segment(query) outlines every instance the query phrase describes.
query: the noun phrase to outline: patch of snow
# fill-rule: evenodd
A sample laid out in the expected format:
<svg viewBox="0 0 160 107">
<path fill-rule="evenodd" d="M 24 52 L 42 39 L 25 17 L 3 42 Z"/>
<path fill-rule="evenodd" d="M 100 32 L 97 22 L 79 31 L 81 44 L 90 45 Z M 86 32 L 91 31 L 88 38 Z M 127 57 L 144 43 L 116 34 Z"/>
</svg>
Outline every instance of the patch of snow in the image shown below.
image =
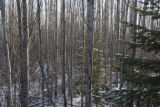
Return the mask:
<svg viewBox="0 0 160 107">
<path fill-rule="evenodd" d="M 99 91 L 100 94 L 105 94 L 107 92 L 105 91 Z"/>
<path fill-rule="evenodd" d="M 118 53 L 115 54 L 118 56 L 122 56 L 122 54 Z"/>
<path fill-rule="evenodd" d="M 138 73 L 140 73 L 140 71 L 135 69 L 134 71 Z"/>
</svg>

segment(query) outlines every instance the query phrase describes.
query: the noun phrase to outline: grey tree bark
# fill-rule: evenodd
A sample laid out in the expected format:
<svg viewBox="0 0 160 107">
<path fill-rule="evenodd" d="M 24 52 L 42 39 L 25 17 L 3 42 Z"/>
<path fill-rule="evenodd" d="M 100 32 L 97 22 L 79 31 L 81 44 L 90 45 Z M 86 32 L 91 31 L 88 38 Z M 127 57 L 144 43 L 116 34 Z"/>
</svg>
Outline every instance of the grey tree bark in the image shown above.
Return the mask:
<svg viewBox="0 0 160 107">
<path fill-rule="evenodd" d="M 105 75 L 104 82 L 107 83 L 107 39 L 108 27 L 107 28 L 108 21 L 108 16 L 107 18 L 108 14 L 108 10 L 107 12 L 108 8 L 108 4 L 107 0 L 106 0 L 104 6 L 104 17 L 105 21 L 104 19 L 104 25 L 102 26 L 104 26 L 103 30 L 104 36 L 104 41 L 103 39 L 104 43 L 104 57 L 105 61 L 104 61 Z"/>
<path fill-rule="evenodd" d="M 143 16 L 142 19 L 142 26 L 145 27 L 146 23 L 146 16 Z M 140 50 L 140 58 L 144 57 L 143 56 L 143 50 Z M 144 7 L 145 9 L 147 5 L 144 5 Z M 144 0 L 144 2 L 147 2 L 147 0 Z M 141 73 L 142 74 L 143 74 L 142 70 Z M 151 0 L 151 1 L 152 1 L 153 0 Z"/>
<path fill-rule="evenodd" d="M 84 93 L 84 71 L 85 57 L 85 31 L 84 33 L 85 28 L 84 30 L 85 24 L 85 20 L 84 7 L 84 0 L 82 0 L 82 16 L 83 20 L 82 25 L 82 39 L 83 37 L 82 44 L 83 48 L 82 59 L 82 72 L 81 77 L 82 75 L 81 86 L 81 107 L 83 107 L 84 103 L 83 101 Z"/>
<path fill-rule="evenodd" d="M 119 52 L 119 37 L 120 39 L 119 35 L 120 33 L 119 32 L 120 26 L 119 25 L 120 17 L 120 13 L 119 6 L 120 8 L 119 4 L 120 6 L 120 0 L 117 0 L 117 4 L 116 9 L 117 7 L 116 12 L 117 10 L 116 15 L 116 26 L 115 24 L 116 28 L 116 32 L 117 42 L 117 47 L 116 45 L 117 49 L 116 48 L 117 55 Z M 118 54 L 116 58 L 117 62 L 117 66 L 119 69 L 120 65 L 118 57 Z M 118 71 L 116 74 L 116 81 L 118 83 L 116 83 L 118 87 L 119 82 L 118 84 L 119 80 L 118 82 Z"/>
<path fill-rule="evenodd" d="M 69 76 L 71 76 L 67 78 L 69 78 L 69 83 L 70 87 L 69 85 L 70 90 L 69 88 L 70 92 L 70 103 L 71 107 L 73 106 L 73 98 L 72 85 L 72 81 L 73 77 L 72 79 L 73 65 L 73 45 L 74 47 L 73 42 L 73 38 L 74 40 L 73 34 L 73 30 L 72 26 L 74 23 L 74 15 L 72 11 L 72 0 L 70 0 L 70 12 L 71 10 L 70 15 L 71 24 L 70 27 L 70 34 L 71 38 L 70 36 L 71 40 L 70 53 L 70 69 Z"/>
<path fill-rule="evenodd" d="M 9 54 L 8 42 L 7 37 L 6 27 L 5 16 L 5 5 L 4 0 L 0 0 L 1 15 L 2 21 L 1 20 L 2 24 L 3 35 L 4 45 L 4 49 L 5 53 L 4 51 L 5 57 L 5 65 L 7 73 L 7 90 L 8 94 L 7 92 L 8 96 L 7 94 L 8 100 L 8 105 L 7 103 L 8 107 L 12 107 L 12 93 L 11 88 L 12 88 L 11 73 L 11 68 Z"/>
<path fill-rule="evenodd" d="M 129 7 L 129 0 L 127 0 L 128 1 L 127 3 L 126 1 L 126 0 L 125 0 L 123 1 L 122 2 L 122 7 L 121 5 L 123 12 L 122 13 L 121 20 L 125 22 L 127 22 L 128 10 Z M 121 60 L 120 62 L 120 90 L 123 86 L 123 76 L 122 78 L 124 68 L 124 64 Z M 121 26 L 122 30 L 120 34 L 120 36 L 123 42 L 124 41 L 126 40 L 126 32 L 127 28 L 126 28 L 125 24 L 122 24 Z M 121 49 L 120 49 L 122 53 L 122 57 L 123 56 L 125 55 L 126 47 L 125 45 L 121 43 Z"/>
<path fill-rule="evenodd" d="M 56 63 L 55 76 L 55 89 L 54 93 L 55 95 L 55 99 L 57 99 L 57 81 L 58 77 L 57 79 L 58 73 L 57 75 L 58 69 L 58 33 L 57 32 L 58 28 L 57 30 L 58 26 L 58 17 L 57 19 L 58 12 L 57 14 L 58 10 L 58 4 L 57 0 L 55 1 L 56 3 L 56 7 L 55 20 L 56 21 L 55 24 L 55 40 L 56 44 L 55 42 L 56 52 Z"/>
<path fill-rule="evenodd" d="M 41 47 L 42 43 L 41 32 L 41 13 L 40 2 L 41 1 L 37 0 L 37 16 L 38 30 L 40 42 L 39 53 L 39 62 L 42 69 L 41 68 L 41 72 L 43 68 L 42 65 L 43 67 L 42 62 L 42 45 Z M 44 76 L 43 75 L 41 76 L 42 82 L 41 86 L 42 94 L 42 107 L 44 107 Z"/>
<path fill-rule="evenodd" d="M 22 44 L 20 58 L 21 56 L 21 63 L 20 67 L 21 71 L 20 76 L 20 96 L 21 102 L 20 100 L 21 106 L 22 107 L 28 107 L 28 65 L 27 67 L 28 63 L 28 57 L 27 59 L 28 55 L 27 57 L 28 51 L 27 53 L 28 48 L 27 50 L 28 33 L 27 22 L 28 24 L 27 17 L 27 4 L 26 0 L 22 0 L 23 16 L 22 20 L 23 22 L 23 37 L 21 38 Z"/>
<path fill-rule="evenodd" d="M 18 19 L 18 31 L 19 29 L 18 33 L 20 42 L 20 50 L 19 53 L 21 57 L 22 51 L 21 52 L 22 45 L 22 40 L 21 42 L 22 38 L 22 18 L 21 11 L 20 0 L 16 0 L 17 5 L 17 9 Z"/>
<path fill-rule="evenodd" d="M 93 106 L 91 104 L 91 86 L 92 82 L 91 84 L 92 78 L 92 67 L 93 63 L 92 65 L 93 48 L 93 32 L 94 28 L 93 30 L 94 26 L 94 0 L 87 0 L 87 29 L 88 43 L 88 47 L 89 45 L 88 50 L 88 61 L 87 68 L 86 83 L 87 83 L 86 86 L 87 84 L 86 88 L 86 92 L 85 103 L 85 107 L 89 107 Z"/>
<path fill-rule="evenodd" d="M 133 22 L 130 22 L 136 24 L 137 22 L 137 13 L 134 9 L 133 11 L 132 18 L 134 19 L 130 20 Z M 132 52 L 132 56 L 131 54 L 132 58 L 135 58 L 136 54 L 136 50 L 137 49 L 133 48 Z M 132 35 L 133 37 L 132 41 L 135 43 L 136 41 L 136 35 L 134 34 Z M 137 0 L 134 0 L 133 5 L 136 9 L 137 6 Z"/>
<path fill-rule="evenodd" d="M 110 37 L 110 41 L 111 41 L 109 45 L 110 45 L 110 56 L 109 54 L 110 58 L 109 60 L 110 64 L 109 75 L 109 88 L 112 89 L 112 79 L 113 65 L 114 51 L 113 47 L 114 49 L 113 42 L 113 38 L 114 40 L 113 34 L 114 36 L 113 31 L 114 33 L 113 20 L 113 10 L 114 12 L 113 7 L 114 0 L 112 0 L 109 5 L 111 6 L 111 11 L 110 15 L 111 17 L 110 22 L 111 30 L 109 31 Z"/>
<path fill-rule="evenodd" d="M 62 20 L 61 18 L 62 24 L 62 31 L 63 45 L 63 54 L 62 69 L 62 91 L 64 103 L 64 107 L 67 107 L 66 90 L 65 76 L 66 68 L 66 42 L 65 27 L 65 0 L 62 0 L 62 5 L 61 3 L 62 7 L 62 17 L 61 15 Z"/>
</svg>

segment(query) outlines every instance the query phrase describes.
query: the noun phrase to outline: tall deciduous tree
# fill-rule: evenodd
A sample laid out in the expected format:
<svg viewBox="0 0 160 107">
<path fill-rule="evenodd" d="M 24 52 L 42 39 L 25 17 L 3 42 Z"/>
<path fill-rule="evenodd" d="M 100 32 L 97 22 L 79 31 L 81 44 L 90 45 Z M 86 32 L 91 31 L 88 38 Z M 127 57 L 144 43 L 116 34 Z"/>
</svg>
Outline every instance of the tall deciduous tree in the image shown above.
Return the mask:
<svg viewBox="0 0 160 107">
<path fill-rule="evenodd" d="M 41 4 L 39 0 L 37 0 L 37 14 L 38 18 L 37 19 L 38 27 L 39 39 L 40 43 L 38 44 L 40 44 L 39 51 L 39 55 L 40 59 L 39 57 L 39 62 L 41 69 L 42 77 L 41 75 L 42 83 L 41 85 L 43 86 L 41 87 L 42 93 L 42 107 L 44 107 L 44 82 L 45 78 L 44 80 L 44 74 L 42 70 L 44 69 L 42 63 L 42 43 L 41 30 L 41 9 L 40 4 Z"/>
<path fill-rule="evenodd" d="M 92 56 L 93 52 L 92 54 L 93 50 L 93 32 L 94 28 L 93 30 L 94 26 L 94 0 L 87 0 L 87 29 L 88 43 L 88 47 L 89 45 L 88 50 L 88 60 L 87 69 L 86 84 L 87 82 L 86 91 L 85 106 L 85 107 L 89 107 L 93 106 L 91 104 L 91 90 L 92 74 L 92 58 L 93 54 Z"/>
<path fill-rule="evenodd" d="M 66 42 L 65 27 L 65 0 L 62 0 L 62 11 L 61 9 L 62 14 L 61 18 L 63 19 L 61 19 L 62 23 L 62 31 L 63 45 L 63 54 L 62 69 L 62 91 L 64 103 L 64 107 L 67 107 L 66 90 L 65 76 L 66 68 Z"/>
<path fill-rule="evenodd" d="M 55 42 L 56 52 L 56 60 L 55 64 L 56 62 L 55 76 L 55 91 L 54 92 L 56 100 L 57 98 L 57 83 L 58 79 L 57 81 L 58 77 L 57 79 L 58 73 L 57 75 L 58 71 L 58 1 L 57 0 L 55 1 L 56 5 L 55 3 L 56 7 L 55 20 L 55 40 L 56 44 Z"/>
<path fill-rule="evenodd" d="M 84 33 L 85 27 L 84 29 L 85 25 L 85 20 L 84 7 L 84 0 L 82 0 L 82 22 L 83 20 L 82 25 L 82 39 L 83 37 L 82 44 L 83 48 L 82 57 L 82 72 L 81 77 L 82 75 L 81 88 L 81 107 L 83 107 L 84 103 L 83 101 L 84 93 L 84 72 L 85 58 L 85 31 Z"/>
<path fill-rule="evenodd" d="M 21 63 L 20 67 L 21 71 L 20 76 L 20 95 L 21 103 L 21 107 L 28 107 L 28 68 L 27 63 L 28 65 L 28 60 L 27 56 L 28 58 L 27 52 L 28 54 L 27 49 L 28 51 L 27 47 L 28 41 L 27 43 L 28 39 L 28 33 L 27 22 L 28 24 L 27 17 L 27 4 L 26 0 L 22 0 L 23 16 L 22 20 L 23 22 L 23 37 L 21 39 L 22 44 L 20 58 L 21 56 Z"/>
<path fill-rule="evenodd" d="M 70 101 L 71 107 L 73 106 L 73 98 L 72 85 L 72 79 L 73 65 L 73 37 L 74 39 L 73 34 L 73 29 L 72 25 L 74 24 L 74 16 L 72 8 L 72 0 L 70 0 L 70 12 L 71 10 L 70 15 L 71 19 L 70 17 L 71 22 L 70 29 L 70 34 L 71 38 L 70 36 L 71 40 L 70 53 L 71 54 L 70 57 L 70 68 L 69 72 L 70 70 L 69 75 L 69 80 L 70 88 L 69 86 L 70 94 Z M 74 2 L 75 4 L 75 1 Z"/>
<path fill-rule="evenodd" d="M 7 74 L 7 85 L 8 91 L 7 89 L 8 95 L 8 105 L 7 103 L 8 107 L 12 107 L 12 94 L 11 87 L 12 89 L 11 85 L 12 87 L 11 74 L 11 68 L 9 54 L 8 42 L 7 37 L 6 27 L 5 16 L 5 5 L 4 0 L 0 0 L 1 15 L 2 21 L 3 36 L 4 44 L 5 58 L 5 63 Z"/>
<path fill-rule="evenodd" d="M 137 13 L 134 9 L 132 12 L 134 13 L 131 13 L 132 17 L 131 15 L 132 18 L 131 23 L 132 23 L 136 24 L 137 22 Z M 136 49 L 134 47 L 132 50 L 132 57 L 134 58 L 136 55 Z M 137 0 L 134 0 L 133 3 L 133 5 L 136 9 L 137 5 Z M 136 43 L 136 34 L 131 35 L 133 36 L 133 42 Z M 132 28 L 132 30 L 133 30 L 133 29 Z"/>
</svg>

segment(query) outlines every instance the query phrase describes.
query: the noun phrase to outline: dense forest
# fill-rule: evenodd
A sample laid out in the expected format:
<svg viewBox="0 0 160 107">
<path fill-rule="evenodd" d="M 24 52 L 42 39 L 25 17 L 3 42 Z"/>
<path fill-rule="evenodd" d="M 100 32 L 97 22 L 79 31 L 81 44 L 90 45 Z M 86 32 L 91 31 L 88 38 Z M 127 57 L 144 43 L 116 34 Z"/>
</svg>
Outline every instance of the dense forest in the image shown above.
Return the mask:
<svg viewBox="0 0 160 107">
<path fill-rule="evenodd" d="M 160 24 L 160 0 L 0 0 L 0 23 L 1 21 L 0 30 L 0 107 L 160 107 Z"/>
</svg>

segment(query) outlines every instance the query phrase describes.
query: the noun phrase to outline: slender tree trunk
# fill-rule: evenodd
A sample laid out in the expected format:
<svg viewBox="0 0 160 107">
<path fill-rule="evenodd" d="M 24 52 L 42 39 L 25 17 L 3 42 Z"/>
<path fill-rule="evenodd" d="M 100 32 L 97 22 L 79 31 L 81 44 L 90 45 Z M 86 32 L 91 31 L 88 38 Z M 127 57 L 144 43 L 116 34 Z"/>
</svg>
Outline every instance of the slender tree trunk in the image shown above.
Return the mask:
<svg viewBox="0 0 160 107">
<path fill-rule="evenodd" d="M 137 24 L 137 13 L 134 9 L 133 11 L 133 17 L 132 15 L 133 19 L 132 21 L 134 21 L 131 23 L 136 24 Z M 131 57 L 134 58 L 136 57 L 136 48 L 134 48 L 132 49 L 132 53 Z M 134 34 L 132 35 L 133 37 L 132 41 L 135 43 L 136 43 L 136 36 L 138 35 Z M 136 9 L 137 5 L 137 0 L 134 0 L 134 3 L 133 5 Z M 130 100 L 131 104 L 129 104 L 133 106 L 134 104 L 134 98 L 131 98 L 131 102 Z M 133 85 L 135 84 L 129 83 L 132 85 L 128 88 L 132 88 L 130 89 L 133 90 Z M 134 70 L 134 67 L 132 67 L 131 74 Z"/>
<path fill-rule="evenodd" d="M 107 83 L 107 32 L 108 34 L 107 30 L 108 30 L 107 26 L 108 22 L 108 18 L 107 15 L 108 15 L 107 11 L 108 7 L 108 3 L 107 0 L 105 2 L 104 15 L 104 20 L 105 18 L 104 23 L 104 30 L 103 28 L 104 32 L 104 60 L 105 58 L 104 64 L 105 72 L 105 76 L 104 81 L 106 85 Z"/>
<path fill-rule="evenodd" d="M 132 23 L 136 24 L 137 22 L 137 14 L 135 10 L 133 10 L 133 14 L 132 19 L 133 17 Z M 135 58 L 136 54 L 136 50 L 137 49 L 133 48 L 132 53 L 132 58 Z M 135 44 L 136 40 L 136 35 L 135 34 L 131 35 L 133 36 L 133 40 L 132 40 Z M 136 8 L 137 6 L 137 0 L 134 0 L 133 6 Z"/>
<path fill-rule="evenodd" d="M 42 43 L 41 30 L 41 13 L 40 2 L 41 1 L 37 0 L 37 14 L 38 18 L 37 16 L 38 30 L 40 42 L 40 47 L 39 48 L 40 52 L 39 50 L 39 55 L 40 61 L 39 59 L 40 65 L 40 66 L 44 66 L 42 64 Z M 41 76 L 42 82 L 42 87 L 41 85 L 42 93 L 42 107 L 44 107 L 44 76 L 43 75 Z"/>
<path fill-rule="evenodd" d="M 123 0 L 122 5 L 122 9 L 123 11 L 121 19 L 122 20 L 125 22 L 127 22 L 128 11 L 129 5 L 129 0 L 128 1 L 127 5 L 125 0 L 124 2 Z M 123 86 L 123 78 L 122 78 L 124 67 L 124 62 L 121 61 L 120 64 L 120 90 Z M 122 34 L 121 34 L 122 36 L 122 40 L 125 41 L 126 39 L 126 27 L 124 23 L 122 26 Z M 122 56 L 125 56 L 125 52 L 126 48 L 125 50 L 126 46 L 123 44 L 121 44 L 121 48 Z"/>
<path fill-rule="evenodd" d="M 17 5 L 17 9 L 18 19 L 18 26 L 19 34 L 20 48 L 20 52 L 19 53 L 21 57 L 22 55 L 21 56 L 22 53 L 21 49 L 22 47 L 22 42 L 23 44 L 22 39 L 22 35 L 23 37 L 22 32 L 22 21 L 21 10 L 20 1 L 18 0 L 16 0 Z"/>
<path fill-rule="evenodd" d="M 93 52 L 92 54 L 93 48 L 93 32 L 94 28 L 93 30 L 94 26 L 94 0 L 87 0 L 87 27 L 88 43 L 88 47 L 89 45 L 88 50 L 88 61 L 87 68 L 87 72 L 86 81 L 87 79 L 86 84 L 87 82 L 86 91 L 85 106 L 85 107 L 89 107 L 93 106 L 91 104 L 91 89 L 92 73 L 92 58 L 93 54 L 92 56 Z"/>
<path fill-rule="evenodd" d="M 70 12 L 71 19 L 70 17 L 71 22 L 70 29 L 71 43 L 70 52 L 71 52 L 70 63 L 70 75 L 69 80 L 70 78 L 70 84 L 69 82 L 70 86 L 70 101 L 71 107 L 73 106 L 73 102 L 72 93 L 72 75 L 73 61 L 73 28 L 72 27 L 74 23 L 74 17 L 72 13 L 72 0 L 70 0 L 70 8 L 71 14 Z"/>
<path fill-rule="evenodd" d="M 11 88 L 12 88 L 11 73 L 11 68 L 9 54 L 8 42 L 7 37 L 6 27 L 5 16 L 5 4 L 3 0 L 0 0 L 1 15 L 2 21 L 1 20 L 2 24 L 3 34 L 4 39 L 3 37 L 4 41 L 4 49 L 5 53 L 4 51 L 5 55 L 5 63 L 7 74 L 7 85 L 8 91 L 7 89 L 8 95 L 7 94 L 8 99 L 8 105 L 7 103 L 8 107 L 12 107 L 12 93 Z"/>
<path fill-rule="evenodd" d="M 142 26 L 145 27 L 146 23 L 146 16 L 143 16 L 142 21 Z M 143 50 L 140 50 L 140 58 L 144 57 L 143 56 Z M 144 5 L 144 7 L 145 9 L 147 5 Z M 144 2 L 147 2 L 147 0 L 144 0 Z M 141 71 L 141 74 L 143 74 L 143 71 Z"/>
<path fill-rule="evenodd" d="M 23 44 L 22 39 L 22 35 L 23 37 L 22 32 L 22 18 L 21 13 L 22 15 L 21 10 L 20 1 L 18 0 L 16 0 L 17 5 L 17 9 L 18 19 L 18 24 L 19 36 L 20 46 L 20 50 L 19 55 L 22 56 L 21 53 L 22 55 L 21 47 L 22 49 L 22 42 Z"/>
<path fill-rule="evenodd" d="M 97 15 L 99 16 L 97 20 L 97 26 L 98 32 L 97 30 L 98 40 L 98 47 L 97 45 L 98 53 L 97 61 L 98 59 L 97 64 L 98 62 L 97 68 L 98 77 L 97 81 L 98 79 L 97 83 L 101 81 L 101 73 L 100 68 L 101 70 L 100 57 L 100 35 L 101 37 L 100 32 L 100 28 L 101 14 L 101 8 L 100 10 L 101 6 L 101 2 L 100 4 L 101 1 L 97 1 L 97 10 L 98 8 L 97 12 L 98 11 Z"/>
<path fill-rule="evenodd" d="M 49 61 L 50 56 L 49 53 L 50 53 L 49 46 L 49 39 L 48 28 L 49 30 L 48 25 L 48 7 L 47 2 L 50 2 L 47 0 L 43 1 L 45 2 L 45 28 L 46 42 L 46 54 L 45 52 L 46 56 L 45 56 L 47 60 L 47 65 L 48 67 L 50 62 Z"/>
<path fill-rule="evenodd" d="M 119 37 L 120 39 L 119 34 L 119 27 L 120 29 L 119 25 L 120 21 L 119 23 L 120 15 L 119 6 L 120 8 L 119 4 L 120 6 L 120 0 L 117 0 L 117 6 L 116 19 L 116 26 L 115 24 L 116 28 L 116 32 L 117 42 L 117 51 L 116 49 L 117 53 L 118 54 L 119 52 Z M 117 55 L 116 59 L 117 61 L 117 67 L 119 70 L 120 65 L 118 57 L 118 55 Z M 118 77 L 121 75 L 118 76 L 119 73 L 117 71 L 116 76 L 116 81 L 118 83 L 116 83 L 118 87 L 119 82 L 118 81 Z"/>
<path fill-rule="evenodd" d="M 113 6 L 114 0 L 112 0 L 110 6 L 111 4 L 111 14 L 110 12 L 111 17 L 110 26 L 111 26 L 110 29 L 111 27 L 110 32 L 110 36 L 111 34 L 110 41 L 110 65 L 109 78 L 109 86 L 111 90 L 112 88 L 112 79 L 113 65 L 114 55 L 114 51 L 113 47 L 114 49 L 113 42 L 114 36 L 113 38 L 114 33 L 113 20 Z"/>
<path fill-rule="evenodd" d="M 57 76 L 58 68 L 58 40 L 57 29 L 58 31 L 57 26 L 58 23 L 57 20 L 58 22 L 57 17 L 58 4 L 57 0 L 55 1 L 56 3 L 56 10 L 55 19 L 56 17 L 55 22 L 56 20 L 55 25 L 55 35 L 56 49 L 56 64 L 55 77 L 55 99 L 57 99 L 57 81 L 58 77 L 57 79 L 58 74 Z"/>
<path fill-rule="evenodd" d="M 82 16 L 83 20 L 82 25 L 82 39 L 83 37 L 82 44 L 83 48 L 82 59 L 82 72 L 81 77 L 82 75 L 81 86 L 81 107 L 83 107 L 84 103 L 83 101 L 84 93 L 84 71 L 85 57 L 85 34 L 84 30 L 86 29 L 84 29 L 85 23 L 85 18 L 84 14 L 85 16 L 84 11 L 84 0 L 82 0 Z"/>
<path fill-rule="evenodd" d="M 63 54 L 62 69 L 62 91 L 64 103 L 64 107 L 67 107 L 66 90 L 65 76 L 66 68 L 66 42 L 65 27 L 65 0 L 62 0 L 62 31 L 63 45 Z"/>
<path fill-rule="evenodd" d="M 71 107 L 73 106 L 73 99 L 72 86 L 72 74 L 73 70 L 72 72 L 73 64 L 73 47 L 70 48 L 72 48 L 71 51 L 71 59 L 69 60 L 71 60 L 70 64 L 71 62 L 71 66 L 70 77 L 70 97 Z M 73 40 L 72 39 L 72 44 L 73 44 Z M 72 46 L 73 46 L 73 45 L 72 45 Z"/>
<path fill-rule="evenodd" d="M 21 64 L 20 69 L 21 67 L 20 81 L 21 87 L 20 91 L 21 107 L 28 107 L 28 68 L 27 63 L 28 65 L 27 50 L 27 45 L 28 35 L 27 20 L 27 7 L 26 0 L 22 0 L 23 14 L 23 37 L 21 41 L 22 41 L 21 54 Z"/>
<path fill-rule="evenodd" d="M 151 26 L 150 24 L 151 29 L 154 29 L 154 22 L 153 21 L 155 20 L 151 19 Z M 155 2 L 155 0 L 151 0 L 151 5 L 152 3 L 151 7 L 152 7 L 154 2 Z M 152 10 L 154 10 L 153 8 Z"/>
</svg>

